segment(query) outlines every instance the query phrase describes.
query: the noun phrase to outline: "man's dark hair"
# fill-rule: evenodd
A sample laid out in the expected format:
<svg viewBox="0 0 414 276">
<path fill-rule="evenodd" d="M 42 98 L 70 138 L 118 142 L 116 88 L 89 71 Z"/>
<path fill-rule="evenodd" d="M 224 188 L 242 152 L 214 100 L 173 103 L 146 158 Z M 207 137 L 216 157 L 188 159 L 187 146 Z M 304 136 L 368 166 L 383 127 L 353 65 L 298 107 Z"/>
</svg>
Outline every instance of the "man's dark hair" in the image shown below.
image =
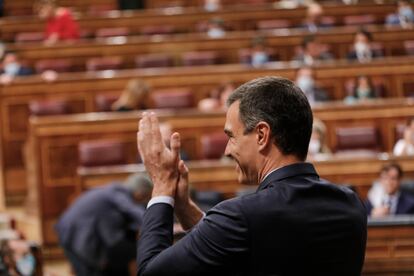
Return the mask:
<svg viewBox="0 0 414 276">
<path fill-rule="evenodd" d="M 271 129 L 271 136 L 274 140 L 274 143 L 284 155 L 294 155 L 300 159 L 305 160 L 307 155 L 309 143 L 312 131 L 313 117 L 310 105 L 305 95 L 294 83 L 287 79 L 279 77 L 262 77 L 248 82 L 237 88 L 230 96 L 227 101 L 227 105 L 229 106 L 238 101 L 240 102 L 239 111 L 240 119 L 245 128 L 244 133 L 247 134 L 254 130 L 257 124 L 262 121 L 268 123 Z"/>
<path fill-rule="evenodd" d="M 381 171 L 385 171 L 387 172 L 392 169 L 393 169 L 397 170 L 399 179 L 401 179 L 403 176 L 403 171 L 401 167 L 398 163 L 390 163 L 388 164 L 387 164 L 383 167 Z"/>
</svg>

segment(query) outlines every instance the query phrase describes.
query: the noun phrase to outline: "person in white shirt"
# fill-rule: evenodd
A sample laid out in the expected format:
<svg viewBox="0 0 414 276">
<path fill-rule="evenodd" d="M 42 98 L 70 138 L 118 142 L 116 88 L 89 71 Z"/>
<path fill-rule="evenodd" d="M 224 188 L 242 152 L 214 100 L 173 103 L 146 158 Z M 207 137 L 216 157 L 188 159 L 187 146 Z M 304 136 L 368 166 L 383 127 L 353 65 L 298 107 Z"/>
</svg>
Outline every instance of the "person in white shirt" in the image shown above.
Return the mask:
<svg viewBox="0 0 414 276">
<path fill-rule="evenodd" d="M 406 126 L 403 137 L 402 139 L 398 140 L 394 147 L 393 152 L 394 156 L 409 156 L 414 155 L 414 117 L 408 120 Z"/>
</svg>

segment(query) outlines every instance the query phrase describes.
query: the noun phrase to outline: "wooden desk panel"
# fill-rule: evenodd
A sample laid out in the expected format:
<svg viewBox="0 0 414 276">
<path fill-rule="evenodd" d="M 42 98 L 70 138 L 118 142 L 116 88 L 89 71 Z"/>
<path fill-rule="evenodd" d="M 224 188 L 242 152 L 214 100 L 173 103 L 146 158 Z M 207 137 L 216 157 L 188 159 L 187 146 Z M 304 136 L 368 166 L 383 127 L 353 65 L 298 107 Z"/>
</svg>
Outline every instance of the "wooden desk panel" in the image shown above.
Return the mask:
<svg viewBox="0 0 414 276">
<path fill-rule="evenodd" d="M 287 19 L 291 21 L 294 27 L 300 25 L 305 17 L 306 9 L 302 7 L 291 9 L 279 9 L 275 8 L 271 5 L 249 6 L 242 6 L 229 7 L 216 12 L 207 13 L 203 9 L 197 8 L 170 9 L 164 10 L 160 9 L 141 11 L 126 11 L 122 12 L 118 11 L 114 11 L 105 16 L 96 16 L 80 15 L 78 19 L 79 24 L 82 30 L 96 31 L 96 29 L 110 27 L 128 27 L 132 33 L 139 33 L 142 27 L 146 26 L 161 25 L 170 25 L 175 26 L 180 32 L 196 31 L 197 24 L 217 17 L 221 18 L 235 30 L 242 30 L 253 29 L 259 20 L 280 19 Z M 326 16 L 333 16 L 337 19 L 339 24 L 341 24 L 342 18 L 347 15 L 355 15 L 372 14 L 376 16 L 378 24 L 382 24 L 387 14 L 395 12 L 395 4 L 358 4 L 356 5 L 328 5 L 324 6 Z M 2 36 L 5 41 L 12 41 L 17 33 L 22 32 L 41 32 L 44 27 L 44 23 L 34 17 L 24 17 L 20 18 L 4 18 L 0 20 Z"/>
<path fill-rule="evenodd" d="M 294 57 L 298 47 L 309 33 L 298 30 L 280 31 L 254 32 L 256 31 L 234 32 L 228 33 L 224 38 L 216 39 L 210 39 L 204 34 L 185 34 L 169 36 L 159 36 L 155 39 L 143 37 L 128 37 L 125 43 L 118 44 L 110 41 L 83 41 L 76 44 L 61 44 L 49 46 L 38 44 L 9 44 L 8 48 L 18 53 L 21 59 L 33 66 L 35 62 L 41 59 L 70 59 L 78 70 L 85 70 L 85 63 L 90 57 L 113 56 L 120 56 L 124 58 L 124 68 L 135 68 L 135 56 L 144 54 L 159 53 L 166 53 L 172 57 L 177 65 L 181 64 L 181 54 L 190 51 L 217 51 L 220 55 L 222 64 L 239 63 L 239 49 L 250 47 L 252 39 L 259 34 L 265 38 L 268 47 L 273 49 L 279 60 L 288 61 Z M 374 41 L 382 44 L 386 56 L 405 54 L 404 41 L 409 40 L 414 40 L 414 30 L 395 28 L 387 28 L 380 26 L 372 26 L 371 30 Z M 319 41 L 330 46 L 330 50 L 336 58 L 345 58 L 353 43 L 354 35 L 359 27 L 336 27 L 322 32 L 318 34 Z"/>
<path fill-rule="evenodd" d="M 293 79 L 299 65 L 287 63 L 272 63 L 265 67 L 256 69 L 241 65 L 230 65 L 150 70 L 126 70 L 107 75 L 100 73 L 83 73 L 61 74 L 56 82 L 52 83 L 45 82 L 37 77 L 30 77 L 19 80 L 10 85 L 0 87 L 0 101 L 1 123 L 0 133 L 2 141 L 2 169 L 7 195 L 24 195 L 26 174 L 24 169 L 23 146 L 26 140 L 28 127 L 28 105 L 30 101 L 49 99 L 68 99 L 74 112 L 90 112 L 95 111 L 95 96 L 122 90 L 130 79 L 136 77 L 144 79 L 152 88 L 183 87 L 191 87 L 194 91 L 196 101 L 206 96 L 211 89 L 223 82 L 231 80 L 238 84 L 264 75 L 278 75 Z M 345 94 L 343 85 L 349 78 L 353 78 L 363 73 L 369 76 L 382 79 L 389 92 L 388 97 L 400 97 L 404 95 L 404 86 L 413 82 L 414 71 L 412 70 L 414 62 L 413 58 L 390 59 L 380 60 L 367 64 L 351 64 L 344 62 L 322 64 L 315 67 L 317 80 L 330 94 L 335 99 L 342 99 Z M 400 116 L 394 117 L 395 121 L 411 116 L 411 108 L 404 108 Z M 394 140 L 390 138 L 384 138 L 386 150 L 390 148 Z M 329 134 L 330 144 L 335 145 L 334 138 Z M 358 123 L 359 118 L 353 117 L 355 122 Z M 374 123 L 383 126 L 382 121 Z M 388 135 L 385 129 L 382 135 Z M 389 127 L 393 126 L 394 120 Z"/>
</svg>

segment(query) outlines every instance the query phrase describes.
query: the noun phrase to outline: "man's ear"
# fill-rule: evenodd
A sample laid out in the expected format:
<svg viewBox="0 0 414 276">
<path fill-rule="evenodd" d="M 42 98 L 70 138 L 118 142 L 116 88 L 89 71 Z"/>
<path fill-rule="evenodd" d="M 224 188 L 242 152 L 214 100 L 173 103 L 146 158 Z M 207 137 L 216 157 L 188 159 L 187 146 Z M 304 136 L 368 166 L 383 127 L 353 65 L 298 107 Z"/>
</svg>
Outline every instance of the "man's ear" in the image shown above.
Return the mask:
<svg viewBox="0 0 414 276">
<path fill-rule="evenodd" d="M 256 132 L 257 142 L 259 146 L 259 150 L 261 151 L 267 147 L 271 141 L 271 132 L 270 125 L 267 123 L 263 121 L 260 121 L 256 126 Z"/>
</svg>

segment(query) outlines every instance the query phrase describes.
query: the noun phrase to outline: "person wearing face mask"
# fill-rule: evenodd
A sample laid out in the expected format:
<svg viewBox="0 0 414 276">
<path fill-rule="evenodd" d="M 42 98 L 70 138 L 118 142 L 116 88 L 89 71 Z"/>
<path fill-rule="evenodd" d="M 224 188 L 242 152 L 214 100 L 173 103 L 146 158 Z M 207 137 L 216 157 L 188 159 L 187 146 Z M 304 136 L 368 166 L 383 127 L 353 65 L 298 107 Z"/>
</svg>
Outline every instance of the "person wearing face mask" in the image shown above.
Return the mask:
<svg viewBox="0 0 414 276">
<path fill-rule="evenodd" d="M 250 64 L 254 67 L 260 67 L 270 61 L 270 59 L 266 46 L 265 40 L 261 37 L 258 37 L 254 39 L 253 38 L 252 45 L 250 52 Z"/>
<path fill-rule="evenodd" d="M 363 101 L 376 98 L 376 96 L 375 91 L 370 78 L 366 76 L 358 76 L 356 80 L 356 84 L 354 89 L 350 89 L 348 95 L 344 98 L 344 102 L 348 104 L 357 103 L 355 102 Z"/>
<path fill-rule="evenodd" d="M 382 54 L 378 51 L 372 49 L 372 45 L 371 44 L 372 40 L 372 36 L 371 33 L 363 29 L 361 29 L 355 34 L 353 48 L 348 54 L 347 59 L 350 60 L 355 60 L 359 62 L 368 62 L 375 58 L 382 56 Z"/>
<path fill-rule="evenodd" d="M 401 0 L 397 2 L 398 8 L 397 7 L 397 12 L 392 14 L 388 15 L 386 19 L 386 24 L 390 26 L 395 25 L 399 25 L 404 28 L 409 28 L 413 27 L 414 19 L 414 12 L 408 1 L 404 0 Z"/>
<path fill-rule="evenodd" d="M 208 26 L 207 33 L 208 37 L 213 38 L 220 38 L 224 37 L 226 33 L 224 28 L 223 27 L 223 20 L 219 18 L 215 18 L 210 21 Z"/>
<path fill-rule="evenodd" d="M 204 3 L 204 10 L 208 12 L 214 12 L 220 9 L 221 7 L 221 1 L 219 0 L 205 0 Z"/>
<path fill-rule="evenodd" d="M 304 93 L 308 99 L 308 101 L 312 104 L 316 102 L 321 102 L 330 100 L 329 99 L 329 98 L 325 91 L 319 88 L 315 83 L 312 69 L 308 67 L 303 67 L 298 70 L 296 74 L 296 78 L 295 82 Z"/>
<path fill-rule="evenodd" d="M 5 84 L 6 84 L 12 81 L 15 77 L 22 76 L 27 76 L 33 74 L 33 72 L 31 68 L 27 67 L 20 63 L 19 59 L 16 53 L 12 52 L 6 52 L 3 57 L 1 64 L 0 77 L 0 83 Z"/>
<path fill-rule="evenodd" d="M 314 159 L 319 155 L 323 154 L 324 155 L 332 153 L 326 143 L 326 127 L 324 123 L 320 120 L 316 118 L 314 118 L 314 122 L 313 123 L 311 139 L 309 145 L 308 154 L 308 158 L 310 159 Z"/>
</svg>

